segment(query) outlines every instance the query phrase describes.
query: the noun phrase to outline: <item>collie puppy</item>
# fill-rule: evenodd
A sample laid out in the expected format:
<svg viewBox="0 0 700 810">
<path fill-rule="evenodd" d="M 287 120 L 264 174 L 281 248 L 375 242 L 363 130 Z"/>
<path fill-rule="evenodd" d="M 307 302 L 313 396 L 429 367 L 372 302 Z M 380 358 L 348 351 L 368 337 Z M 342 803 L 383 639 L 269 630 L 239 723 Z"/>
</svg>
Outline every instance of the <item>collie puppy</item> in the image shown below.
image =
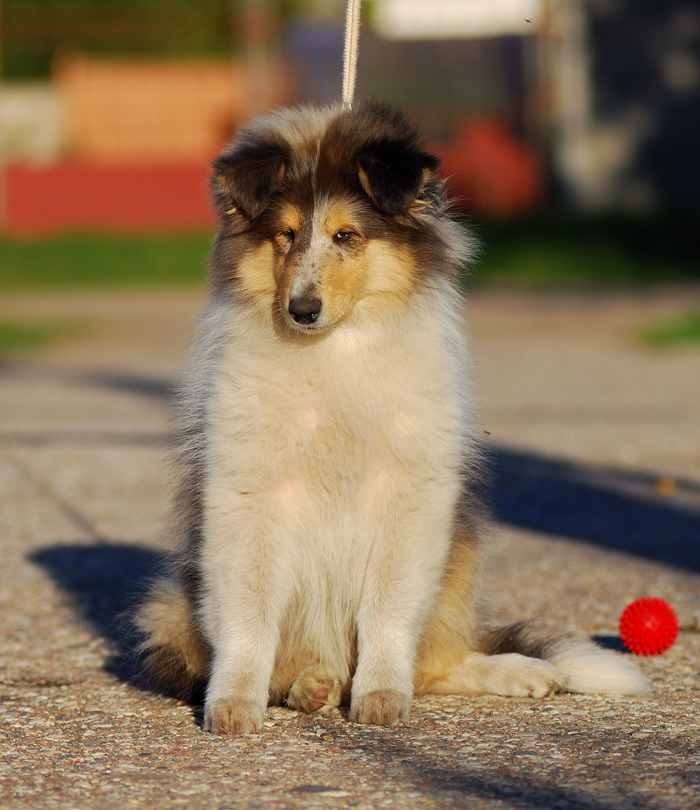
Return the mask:
<svg viewBox="0 0 700 810">
<path fill-rule="evenodd" d="M 363 103 L 352 110 L 300 108 L 277 111 L 244 129 L 214 165 L 212 187 L 221 227 L 211 256 L 210 301 L 199 330 L 179 406 L 180 485 L 175 501 L 177 547 L 169 572 L 153 584 L 136 616 L 145 669 L 183 699 L 204 691 L 204 728 L 217 734 L 260 730 L 267 704 L 283 704 L 303 712 L 323 712 L 348 702 L 351 722 L 388 725 L 407 719 L 414 693 L 542 697 L 558 690 L 637 694 L 647 690 L 641 674 L 625 659 L 586 642 L 537 639 L 527 625 L 489 630 L 482 589 L 488 533 L 477 491 L 482 477 L 479 450 L 473 436 L 468 361 L 458 271 L 471 252 L 471 240 L 450 217 L 436 158 L 424 150 L 412 125 L 399 113 L 382 103 Z"/>
</svg>

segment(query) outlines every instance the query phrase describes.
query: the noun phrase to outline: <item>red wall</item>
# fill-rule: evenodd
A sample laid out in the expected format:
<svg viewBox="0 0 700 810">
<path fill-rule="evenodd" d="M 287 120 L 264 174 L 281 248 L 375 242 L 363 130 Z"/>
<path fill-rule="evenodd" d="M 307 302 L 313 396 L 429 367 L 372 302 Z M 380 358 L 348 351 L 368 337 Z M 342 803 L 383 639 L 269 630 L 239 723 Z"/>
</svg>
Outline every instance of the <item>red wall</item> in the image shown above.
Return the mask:
<svg viewBox="0 0 700 810">
<path fill-rule="evenodd" d="M 4 172 L 5 219 L 4 232 L 14 235 L 34 235 L 76 230 L 112 230 L 132 232 L 160 230 L 211 229 L 214 223 L 207 186 L 210 169 L 206 162 L 167 164 L 102 164 L 72 162 L 39 167 L 17 165 L 7 167 Z"/>
</svg>

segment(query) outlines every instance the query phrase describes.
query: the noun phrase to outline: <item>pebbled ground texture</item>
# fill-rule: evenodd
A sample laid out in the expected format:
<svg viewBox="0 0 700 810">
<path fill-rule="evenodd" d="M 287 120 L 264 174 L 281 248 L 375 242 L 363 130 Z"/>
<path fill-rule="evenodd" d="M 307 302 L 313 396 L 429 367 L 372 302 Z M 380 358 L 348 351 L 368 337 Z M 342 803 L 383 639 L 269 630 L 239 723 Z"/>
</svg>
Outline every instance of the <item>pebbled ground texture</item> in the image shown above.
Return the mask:
<svg viewBox="0 0 700 810">
<path fill-rule="evenodd" d="M 203 733 L 201 710 L 150 691 L 138 683 L 124 651 L 124 628 L 120 618 L 161 558 L 168 496 L 168 399 L 192 326 L 204 300 L 201 291 L 3 294 L 0 319 L 66 319 L 79 327 L 39 354 L 0 359 L 0 809 L 145 808 L 544 808 L 690 810 L 700 803 L 700 346 L 650 350 L 636 341 L 637 329 L 652 320 L 700 308 L 700 289 L 684 288 L 637 293 L 545 294 L 486 291 L 475 293 L 469 307 L 480 425 L 492 450 L 491 497 L 496 516 L 494 586 L 507 621 L 537 615 L 551 629 L 578 629 L 606 646 L 618 647 L 617 620 L 626 603 L 642 595 L 660 596 L 674 605 L 682 625 L 678 641 L 664 656 L 638 660 L 654 687 L 651 696 L 638 699 L 560 695 L 536 699 L 430 697 L 415 699 L 409 721 L 391 727 L 349 724 L 344 708 L 309 716 L 284 708 L 268 709 L 261 733 L 237 737 Z"/>
</svg>

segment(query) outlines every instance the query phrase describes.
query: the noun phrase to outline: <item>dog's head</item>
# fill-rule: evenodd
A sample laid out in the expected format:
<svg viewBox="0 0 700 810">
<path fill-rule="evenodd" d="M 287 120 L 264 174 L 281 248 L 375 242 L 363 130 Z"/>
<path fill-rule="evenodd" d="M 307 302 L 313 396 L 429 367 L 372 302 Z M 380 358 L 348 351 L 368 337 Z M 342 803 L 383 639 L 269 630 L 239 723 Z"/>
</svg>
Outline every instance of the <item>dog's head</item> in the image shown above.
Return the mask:
<svg viewBox="0 0 700 810">
<path fill-rule="evenodd" d="M 214 283 L 235 285 L 237 292 L 271 315 L 278 330 L 317 334 L 334 328 L 352 314 L 394 306 L 406 300 L 424 275 L 439 268 L 444 247 L 438 228 L 430 225 L 445 219 L 442 183 L 435 176 L 438 160 L 421 148 L 415 131 L 402 116 L 386 105 L 367 103 L 354 110 L 300 108 L 276 113 L 250 126 L 214 164 L 213 190 L 221 227 L 213 262 Z"/>
</svg>

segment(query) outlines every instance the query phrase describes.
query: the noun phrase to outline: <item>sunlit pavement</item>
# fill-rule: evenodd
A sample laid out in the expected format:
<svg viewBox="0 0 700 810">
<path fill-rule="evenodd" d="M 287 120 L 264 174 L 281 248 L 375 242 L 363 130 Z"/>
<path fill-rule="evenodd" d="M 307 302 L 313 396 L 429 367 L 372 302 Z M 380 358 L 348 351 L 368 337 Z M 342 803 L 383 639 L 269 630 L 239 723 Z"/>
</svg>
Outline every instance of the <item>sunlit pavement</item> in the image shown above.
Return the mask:
<svg viewBox="0 0 700 810">
<path fill-rule="evenodd" d="M 476 698 L 423 698 L 415 701 L 411 722 L 394 729 L 351 726 L 341 713 L 313 719 L 282 708 L 270 709 L 263 733 L 245 738 L 208 736 L 199 727 L 199 711 L 135 684 L 131 664 L 123 656 L 124 629 L 118 615 L 129 608 L 167 540 L 169 396 L 203 297 L 200 291 L 3 295 L 0 317 L 64 320 L 74 326 L 54 345 L 36 354 L 0 362 L 0 592 L 3 631 L 0 652 L 0 808 L 302 807 L 689 808 L 697 806 L 700 784 L 697 731 L 700 720 L 700 345 L 651 350 L 638 341 L 639 328 L 658 318 L 700 308 L 698 288 L 644 293 L 548 294 L 478 291 L 469 305 L 479 432 L 491 450 L 491 497 L 496 519 L 494 585 L 507 619 L 535 616 L 553 630 L 577 630 L 616 648 L 618 615 L 629 601 L 643 595 L 661 596 L 675 607 L 682 625 L 679 640 L 664 656 L 638 660 L 655 689 L 647 699 L 558 696 L 541 701 Z"/>
</svg>

